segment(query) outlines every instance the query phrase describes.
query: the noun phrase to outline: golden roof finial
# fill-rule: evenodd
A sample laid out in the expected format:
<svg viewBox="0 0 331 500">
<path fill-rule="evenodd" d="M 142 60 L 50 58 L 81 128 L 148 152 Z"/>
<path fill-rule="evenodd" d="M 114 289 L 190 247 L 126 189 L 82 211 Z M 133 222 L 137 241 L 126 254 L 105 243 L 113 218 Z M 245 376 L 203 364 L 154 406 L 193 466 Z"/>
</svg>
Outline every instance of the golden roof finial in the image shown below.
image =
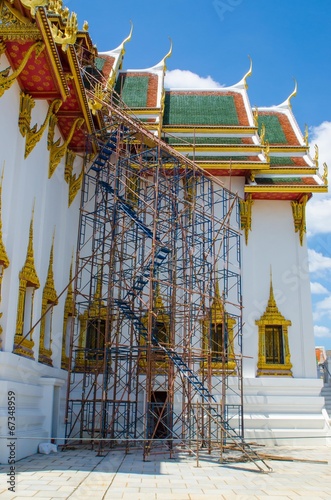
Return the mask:
<svg viewBox="0 0 331 500">
<path fill-rule="evenodd" d="M 298 85 L 297 87 L 297 82 L 294 78 L 295 86 L 293 92 L 291 93 L 287 100 L 289 107 L 292 108 L 291 101 L 291 99 L 297 95 Z"/>
<path fill-rule="evenodd" d="M 252 70 L 253 68 L 252 63 L 252 59 L 248 54 L 249 62 L 250 60 L 250 65 L 249 69 L 245 75 L 244 74 L 243 80 L 246 91 L 248 89 L 247 78 L 251 76 L 252 74 Z"/>
<path fill-rule="evenodd" d="M 133 24 L 131 20 L 130 19 L 130 24 L 131 26 L 129 35 L 125 38 L 120 46 L 121 47 L 122 47 L 121 53 L 122 57 L 125 53 L 125 44 L 130 41 L 131 41 L 133 30 Z"/>
<path fill-rule="evenodd" d="M 298 85 L 297 86 L 297 81 L 294 79 L 293 78 L 295 85 L 294 89 L 292 92 L 286 100 L 279 105 L 278 106 L 278 107 L 283 108 L 288 108 L 292 109 L 291 100 L 291 99 L 297 95 Z"/>
<path fill-rule="evenodd" d="M 169 37 L 170 44 L 170 48 L 167 54 L 164 56 L 163 61 L 164 69 L 164 73 L 167 69 L 166 64 L 166 60 L 171 57 L 173 48 L 173 43 L 171 38 Z"/>
</svg>

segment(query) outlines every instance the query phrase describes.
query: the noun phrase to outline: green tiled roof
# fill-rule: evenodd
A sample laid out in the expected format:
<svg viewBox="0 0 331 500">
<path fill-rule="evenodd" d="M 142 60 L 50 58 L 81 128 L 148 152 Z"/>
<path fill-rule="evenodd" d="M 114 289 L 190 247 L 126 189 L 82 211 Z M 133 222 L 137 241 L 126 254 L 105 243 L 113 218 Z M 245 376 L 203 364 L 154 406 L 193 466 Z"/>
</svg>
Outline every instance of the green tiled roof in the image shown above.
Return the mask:
<svg viewBox="0 0 331 500">
<path fill-rule="evenodd" d="M 195 144 L 200 145 L 209 144 L 213 145 L 230 144 L 242 144 L 242 139 L 237 137 L 196 137 L 190 136 L 192 137 L 167 137 L 166 140 L 169 144 L 176 145 Z"/>
<path fill-rule="evenodd" d="M 270 156 L 270 164 L 273 165 L 282 165 L 286 166 L 290 165 L 294 165 L 294 162 L 291 157 L 280 157 Z"/>
<path fill-rule="evenodd" d="M 265 135 L 265 140 L 269 141 L 270 144 L 287 144 L 287 140 L 279 120 L 278 116 L 274 115 L 258 115 L 258 125 L 259 133 L 261 132 L 262 124 L 264 124 L 266 132 Z"/>
<path fill-rule="evenodd" d="M 303 183 L 303 179 L 299 177 L 289 177 L 291 178 L 283 177 L 280 177 L 276 178 L 256 178 L 255 180 L 257 184 L 264 185 L 271 185 L 276 184 L 274 185 L 285 184 L 301 184 Z"/>
<path fill-rule="evenodd" d="M 103 68 L 105 63 L 106 62 L 104 58 L 98 57 L 95 58 L 95 62 L 96 68 L 100 71 L 102 71 Z"/>
<path fill-rule="evenodd" d="M 132 108 L 147 107 L 147 96 L 149 80 L 149 76 L 132 76 L 123 74 L 119 77 L 116 84 L 115 91 L 120 94 L 123 100 L 127 106 Z"/>
<path fill-rule="evenodd" d="M 176 94 L 166 93 L 165 102 L 165 107 L 163 123 L 167 125 L 239 125 L 238 117 L 233 96 L 225 95 L 206 95 Z"/>
</svg>

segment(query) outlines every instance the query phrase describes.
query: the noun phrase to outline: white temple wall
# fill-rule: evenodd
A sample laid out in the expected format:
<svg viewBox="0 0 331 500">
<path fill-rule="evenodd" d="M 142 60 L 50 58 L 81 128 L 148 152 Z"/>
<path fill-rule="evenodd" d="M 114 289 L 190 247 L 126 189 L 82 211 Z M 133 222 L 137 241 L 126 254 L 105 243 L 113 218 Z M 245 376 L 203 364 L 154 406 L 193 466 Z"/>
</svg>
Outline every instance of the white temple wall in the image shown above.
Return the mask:
<svg viewBox="0 0 331 500">
<path fill-rule="evenodd" d="M 252 209 L 252 229 L 249 233 L 248 245 L 243 244 L 243 321 L 244 325 L 243 336 L 243 350 L 246 357 L 244 365 L 244 377 L 256 377 L 258 349 L 258 328 L 254 321 L 259 319 L 265 311 L 269 296 L 271 271 L 275 299 L 282 315 L 293 324 L 288 328 L 289 345 L 291 357 L 293 378 L 316 378 L 316 370 L 310 287 L 306 241 L 300 246 L 298 233 L 295 233 L 291 205 L 290 201 L 271 201 L 255 200 Z"/>
<path fill-rule="evenodd" d="M 72 204 L 68 208 L 68 185 L 64 179 L 64 157 L 50 180 L 48 179 L 49 153 L 47 146 L 47 127 L 42 137 L 28 157 L 24 159 L 25 139 L 21 136 L 18 125 L 20 98 L 20 89 L 16 82 L 0 99 L 0 176 L 3 171 L 2 196 L 2 226 L 3 240 L 10 263 L 3 276 L 0 310 L 3 314 L 0 321 L 2 327 L 0 361 L 0 435 L 7 435 L 7 391 L 14 391 L 16 399 L 16 435 L 17 439 L 16 460 L 36 452 L 39 442 L 47 441 L 52 437 L 64 436 L 64 404 L 67 373 L 60 369 L 62 344 L 63 312 L 66 292 L 60 297 L 58 305 L 54 307 L 52 321 L 52 335 L 53 367 L 38 363 L 40 322 L 33 332 L 34 348 L 34 361 L 12 353 L 16 328 L 19 286 L 19 275 L 25 263 L 28 245 L 30 223 L 33 212 L 33 241 L 35 268 L 40 281 L 40 288 L 35 291 L 32 324 L 36 323 L 41 316 L 43 290 L 47 276 L 52 242 L 54 235 L 54 255 L 53 270 L 56 293 L 60 294 L 68 284 L 71 260 L 76 248 L 80 198 L 79 192 Z M 48 108 L 47 101 L 37 100 L 32 112 L 31 126 L 37 123 L 39 128 L 44 121 Z M 3 439 L 0 443 L 0 463 L 7 463 L 7 452 Z M 10 65 L 5 62 L 1 56 L 1 69 Z M 55 140 L 61 136 L 56 131 Z M 79 170 L 81 159 L 76 162 Z"/>
</svg>

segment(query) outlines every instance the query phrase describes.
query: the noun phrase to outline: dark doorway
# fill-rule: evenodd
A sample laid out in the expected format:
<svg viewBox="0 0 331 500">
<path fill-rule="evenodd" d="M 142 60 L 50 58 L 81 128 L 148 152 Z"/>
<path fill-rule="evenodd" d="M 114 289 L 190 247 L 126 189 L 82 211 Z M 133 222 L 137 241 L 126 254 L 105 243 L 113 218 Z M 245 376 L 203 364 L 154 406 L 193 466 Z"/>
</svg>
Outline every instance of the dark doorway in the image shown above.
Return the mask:
<svg viewBox="0 0 331 500">
<path fill-rule="evenodd" d="M 166 402 L 168 393 L 165 391 L 156 391 L 151 393 L 150 414 L 150 437 L 157 439 L 166 439 L 170 434 L 169 430 L 170 426 L 170 404 Z"/>
</svg>

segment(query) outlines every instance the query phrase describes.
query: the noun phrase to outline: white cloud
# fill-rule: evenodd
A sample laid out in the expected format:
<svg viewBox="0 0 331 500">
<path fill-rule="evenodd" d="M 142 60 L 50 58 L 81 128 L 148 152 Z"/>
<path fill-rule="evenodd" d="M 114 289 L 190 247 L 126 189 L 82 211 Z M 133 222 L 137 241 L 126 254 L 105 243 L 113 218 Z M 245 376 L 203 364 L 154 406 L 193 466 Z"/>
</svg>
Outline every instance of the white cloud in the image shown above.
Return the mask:
<svg viewBox="0 0 331 500">
<path fill-rule="evenodd" d="M 331 168 L 331 151 L 330 147 L 331 139 L 331 122 L 326 121 L 318 126 L 310 128 L 310 134 L 311 154 L 313 158 L 315 154 L 314 148 L 317 143 L 319 150 L 319 163 L 321 174 L 323 171 L 323 163 L 326 162 Z"/>
<path fill-rule="evenodd" d="M 317 233 L 331 233 L 331 205 L 331 197 L 329 193 L 317 195 L 315 193 L 312 199 L 307 206 L 307 221 L 308 237 Z M 323 165 L 325 162 L 329 166 L 331 175 L 331 150 L 330 146 L 331 142 L 331 122 L 326 121 L 318 126 L 310 128 L 311 135 L 310 139 L 311 145 L 311 156 L 314 157 L 315 153 L 314 147 L 317 143 L 319 150 L 319 169 L 322 176 L 323 172 Z"/>
<path fill-rule="evenodd" d="M 314 195 L 313 199 L 307 204 L 307 219 L 308 237 L 318 233 L 331 233 L 331 199 L 328 194 L 322 195 Z"/>
<path fill-rule="evenodd" d="M 327 289 L 320 283 L 316 282 L 311 282 L 311 293 L 314 294 L 325 294 L 329 293 Z"/>
<path fill-rule="evenodd" d="M 314 310 L 313 317 L 315 322 L 323 320 L 323 322 L 328 320 L 331 319 L 331 296 L 329 296 L 314 305 Z"/>
<path fill-rule="evenodd" d="M 318 252 L 313 249 L 308 249 L 309 267 L 309 269 L 311 273 L 328 270 L 331 270 L 331 258 L 329 257 L 324 256 L 323 254 Z"/>
<path fill-rule="evenodd" d="M 331 332 L 330 328 L 323 326 L 315 325 L 314 328 L 314 334 L 315 338 L 331 338 Z"/>
<path fill-rule="evenodd" d="M 220 88 L 224 86 L 213 80 L 211 76 L 203 77 L 188 70 L 184 70 L 174 69 L 167 72 L 165 76 L 165 88 L 196 89 L 211 89 Z"/>
</svg>

